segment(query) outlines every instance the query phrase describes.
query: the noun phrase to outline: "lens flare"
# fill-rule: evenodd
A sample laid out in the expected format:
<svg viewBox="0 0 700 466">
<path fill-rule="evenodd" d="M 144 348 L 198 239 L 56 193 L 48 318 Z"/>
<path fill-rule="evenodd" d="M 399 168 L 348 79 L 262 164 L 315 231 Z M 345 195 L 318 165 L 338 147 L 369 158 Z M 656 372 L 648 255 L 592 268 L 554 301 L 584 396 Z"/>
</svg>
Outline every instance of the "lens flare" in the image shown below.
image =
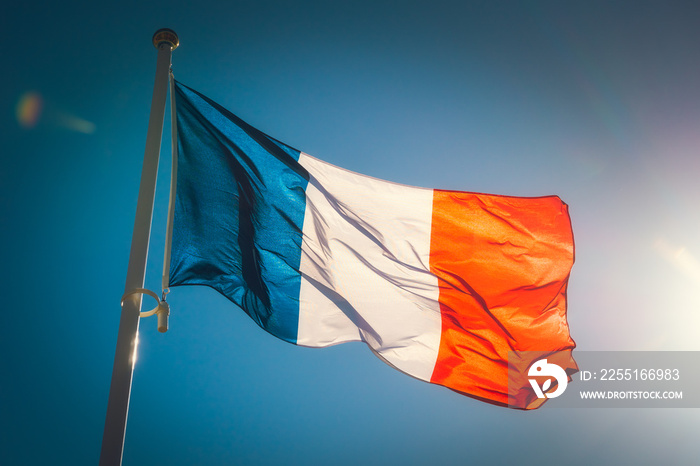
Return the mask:
<svg viewBox="0 0 700 466">
<path fill-rule="evenodd" d="M 34 91 L 30 91 L 23 94 L 18 101 L 16 108 L 16 117 L 19 124 L 25 128 L 33 128 L 38 122 L 41 116 L 43 107 L 43 100 L 40 94 Z"/>
<path fill-rule="evenodd" d="M 700 284 L 700 263 L 686 248 L 680 247 L 673 247 L 663 238 L 658 238 L 654 245 L 655 249 L 661 256 L 689 278 Z"/>
<path fill-rule="evenodd" d="M 66 113 L 61 113 L 57 115 L 57 124 L 65 128 L 73 131 L 82 133 L 87 134 L 91 134 L 95 132 L 95 124 L 89 121 L 73 115 Z"/>
</svg>

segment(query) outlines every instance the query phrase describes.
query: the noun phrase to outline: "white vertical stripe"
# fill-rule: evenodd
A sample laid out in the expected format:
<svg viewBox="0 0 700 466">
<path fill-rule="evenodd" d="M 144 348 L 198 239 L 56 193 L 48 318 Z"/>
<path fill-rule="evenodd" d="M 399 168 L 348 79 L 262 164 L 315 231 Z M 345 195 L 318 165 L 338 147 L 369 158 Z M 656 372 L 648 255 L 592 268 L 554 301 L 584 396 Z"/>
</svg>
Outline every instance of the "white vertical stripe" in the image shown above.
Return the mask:
<svg viewBox="0 0 700 466">
<path fill-rule="evenodd" d="M 405 186 L 361 175 L 333 166 L 302 153 L 299 162 L 310 172 L 310 181 L 306 190 L 307 204 L 304 221 L 301 266 L 300 314 L 297 344 L 318 347 L 350 341 L 364 341 L 384 360 L 398 369 L 422 380 L 430 380 L 439 349 L 441 322 L 438 300 L 439 294 L 436 277 L 429 270 L 430 237 L 432 213 L 432 190 Z"/>
</svg>

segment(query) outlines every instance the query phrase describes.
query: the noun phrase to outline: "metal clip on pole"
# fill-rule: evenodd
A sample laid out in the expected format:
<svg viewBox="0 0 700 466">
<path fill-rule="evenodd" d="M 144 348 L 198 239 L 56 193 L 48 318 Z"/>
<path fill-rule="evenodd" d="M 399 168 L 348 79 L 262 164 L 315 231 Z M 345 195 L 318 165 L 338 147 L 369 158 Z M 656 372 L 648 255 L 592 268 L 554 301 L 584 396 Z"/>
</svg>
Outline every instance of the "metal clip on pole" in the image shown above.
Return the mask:
<svg viewBox="0 0 700 466">
<path fill-rule="evenodd" d="M 161 300 L 158 305 L 156 313 L 158 319 L 157 326 L 159 332 L 164 333 L 168 331 L 169 325 L 169 321 L 170 309 L 168 304 L 165 300 Z"/>
</svg>

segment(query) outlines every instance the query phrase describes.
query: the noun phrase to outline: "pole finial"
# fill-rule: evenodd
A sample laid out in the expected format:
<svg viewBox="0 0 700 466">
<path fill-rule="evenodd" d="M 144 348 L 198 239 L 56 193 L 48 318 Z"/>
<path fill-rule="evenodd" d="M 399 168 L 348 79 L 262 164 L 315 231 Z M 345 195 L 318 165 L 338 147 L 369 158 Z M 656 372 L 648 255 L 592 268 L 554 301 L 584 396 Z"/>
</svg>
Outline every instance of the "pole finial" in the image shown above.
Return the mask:
<svg viewBox="0 0 700 466">
<path fill-rule="evenodd" d="M 153 43 L 156 48 L 159 48 L 161 44 L 165 43 L 170 45 L 172 50 L 176 49 L 179 44 L 179 39 L 176 33 L 172 30 L 168 28 L 163 28 L 156 31 L 153 37 Z"/>
</svg>

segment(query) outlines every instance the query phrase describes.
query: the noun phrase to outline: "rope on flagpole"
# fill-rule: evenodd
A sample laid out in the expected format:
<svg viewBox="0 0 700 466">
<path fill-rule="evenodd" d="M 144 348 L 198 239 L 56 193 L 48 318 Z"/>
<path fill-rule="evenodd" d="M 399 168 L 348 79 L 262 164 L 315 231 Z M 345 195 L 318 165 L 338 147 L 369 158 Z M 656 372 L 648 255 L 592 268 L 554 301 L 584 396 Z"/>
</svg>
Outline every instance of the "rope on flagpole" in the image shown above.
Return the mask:
<svg viewBox="0 0 700 466">
<path fill-rule="evenodd" d="M 177 180 L 178 156 L 177 125 L 175 89 L 175 84 L 174 75 L 171 68 L 169 76 L 170 82 L 171 133 L 171 152 L 172 156 L 171 171 L 170 192 L 165 240 L 162 280 L 162 301 L 165 301 L 166 295 L 170 292 L 169 285 L 169 273 L 171 258 L 171 251 L 175 203 Z"/>
</svg>

